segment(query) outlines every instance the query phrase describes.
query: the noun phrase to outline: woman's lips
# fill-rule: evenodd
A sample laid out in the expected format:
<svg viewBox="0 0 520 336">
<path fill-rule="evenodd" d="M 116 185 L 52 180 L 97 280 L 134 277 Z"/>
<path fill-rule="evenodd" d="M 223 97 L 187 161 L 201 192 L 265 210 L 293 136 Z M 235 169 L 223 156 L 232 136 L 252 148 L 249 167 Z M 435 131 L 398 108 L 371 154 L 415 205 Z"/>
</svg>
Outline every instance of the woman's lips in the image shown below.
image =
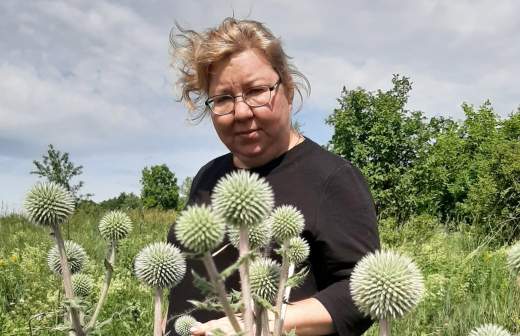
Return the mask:
<svg viewBox="0 0 520 336">
<path fill-rule="evenodd" d="M 250 130 L 237 132 L 234 134 L 239 137 L 249 139 L 253 139 L 257 137 L 259 133 L 259 129 L 254 129 Z"/>
</svg>

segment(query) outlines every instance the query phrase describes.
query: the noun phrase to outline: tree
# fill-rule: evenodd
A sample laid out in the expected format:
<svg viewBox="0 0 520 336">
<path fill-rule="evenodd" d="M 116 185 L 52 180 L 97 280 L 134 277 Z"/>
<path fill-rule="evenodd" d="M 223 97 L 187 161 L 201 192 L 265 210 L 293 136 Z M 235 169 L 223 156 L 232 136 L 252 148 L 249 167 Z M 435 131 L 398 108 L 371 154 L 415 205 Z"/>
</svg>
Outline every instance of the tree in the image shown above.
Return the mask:
<svg viewBox="0 0 520 336">
<path fill-rule="evenodd" d="M 81 175 L 82 173 L 83 166 L 75 166 L 69 159 L 69 153 L 65 152 L 63 153 L 58 150 L 50 143 L 46 156 L 44 153 L 42 161 L 33 160 L 33 164 L 37 168 L 29 173 L 37 175 L 41 178 L 45 177 L 48 181 L 57 183 L 65 187 L 68 191 L 72 193 L 76 200 L 83 198 L 87 198 L 93 194 L 78 195 L 79 191 L 83 186 L 84 182 L 80 181 L 76 184 L 72 184 L 71 180 L 75 177 Z"/>
<path fill-rule="evenodd" d="M 173 172 L 172 173 L 166 164 L 156 165 L 149 167 L 151 168 L 145 167 L 142 171 L 142 175 L 141 182 L 142 186 L 141 197 L 144 208 L 154 208 L 156 207 L 164 209 L 176 209 L 178 204 L 179 196 L 179 192 L 177 184 L 177 180 Z"/>
</svg>

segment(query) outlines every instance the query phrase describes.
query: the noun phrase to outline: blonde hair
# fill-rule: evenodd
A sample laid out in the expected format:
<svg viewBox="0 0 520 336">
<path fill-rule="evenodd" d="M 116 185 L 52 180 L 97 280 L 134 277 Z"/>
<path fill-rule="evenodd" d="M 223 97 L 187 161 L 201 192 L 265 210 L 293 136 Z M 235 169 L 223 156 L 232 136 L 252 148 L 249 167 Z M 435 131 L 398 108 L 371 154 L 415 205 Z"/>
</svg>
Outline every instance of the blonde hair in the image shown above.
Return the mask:
<svg viewBox="0 0 520 336">
<path fill-rule="evenodd" d="M 269 29 L 261 22 L 250 20 L 241 20 L 229 17 L 215 28 L 211 28 L 201 33 L 191 30 L 184 29 L 176 24 L 179 33 L 175 33 L 175 27 L 170 31 L 170 41 L 173 59 L 172 66 L 180 71 L 179 85 L 181 89 L 180 101 L 184 102 L 193 116 L 194 120 L 203 118 L 207 114 L 207 109 L 204 103 L 208 96 L 211 65 L 235 53 L 250 49 L 260 50 L 279 75 L 286 90 L 289 101 L 293 101 L 295 90 L 300 99 L 300 108 L 303 101 L 302 90 L 307 96 L 310 92 L 310 84 L 306 77 L 289 61 L 290 57 L 283 50 L 280 39 L 275 37 Z"/>
</svg>

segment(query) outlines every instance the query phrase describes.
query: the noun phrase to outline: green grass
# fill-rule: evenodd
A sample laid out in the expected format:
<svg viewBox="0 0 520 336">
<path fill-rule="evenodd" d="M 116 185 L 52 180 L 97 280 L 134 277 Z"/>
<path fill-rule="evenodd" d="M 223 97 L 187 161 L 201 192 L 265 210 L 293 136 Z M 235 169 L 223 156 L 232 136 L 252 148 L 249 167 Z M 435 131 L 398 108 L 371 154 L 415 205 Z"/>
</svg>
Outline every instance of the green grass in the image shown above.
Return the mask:
<svg viewBox="0 0 520 336">
<path fill-rule="evenodd" d="M 490 245 L 493 241 L 463 228 L 454 232 L 445 232 L 436 221 L 426 217 L 413 219 L 404 226 L 399 226 L 390 220 L 382 221 L 380 230 L 384 246 L 396 249 L 412 257 L 423 271 L 426 279 L 426 296 L 417 308 L 402 319 L 392 323 L 393 335 L 467 335 L 471 329 L 483 323 L 497 323 L 514 333 L 520 333 L 520 290 L 506 267 L 506 247 Z M 20 216 L 11 215 L 0 218 L 0 335 L 29 335 L 29 323 L 34 335 L 62 335 L 53 329 L 61 321 L 60 300 L 60 283 L 47 267 L 46 256 L 53 243 L 49 230 L 32 225 Z M 128 213 L 134 222 L 134 230 L 129 238 L 121 243 L 112 286 L 100 320 L 113 317 L 113 321 L 102 329 L 99 335 L 146 335 L 152 333 L 152 292 L 140 284 L 132 274 L 132 260 L 141 248 L 151 242 L 165 239 L 170 224 L 174 221 L 175 213 L 157 211 L 133 212 Z M 106 245 L 97 232 L 97 224 L 102 214 L 96 207 L 80 210 L 63 229 L 64 236 L 81 243 L 91 258 L 86 271 L 96 279 L 97 289 L 87 301 L 95 304 L 103 280 L 104 270 L 102 266 L 106 251 Z M 378 329 L 376 324 L 366 335 L 377 335 Z"/>
</svg>

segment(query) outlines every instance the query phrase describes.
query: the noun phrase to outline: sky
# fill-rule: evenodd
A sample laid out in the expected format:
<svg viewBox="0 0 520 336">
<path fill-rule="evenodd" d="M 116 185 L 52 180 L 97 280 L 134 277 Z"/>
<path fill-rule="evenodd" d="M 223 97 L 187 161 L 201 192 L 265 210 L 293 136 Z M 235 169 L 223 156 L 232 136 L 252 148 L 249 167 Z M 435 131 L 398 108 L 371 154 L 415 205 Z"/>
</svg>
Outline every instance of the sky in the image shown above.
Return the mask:
<svg viewBox="0 0 520 336">
<path fill-rule="evenodd" d="M 506 117 L 520 106 L 520 19 L 520 2 L 515 0 L 493 1 L 479 0 L 323 1 L 301 0 L 226 1 L 214 0 L 157 0 L 139 1 L 71 0 L 37 1 L 0 0 L 0 211 L 21 209 L 25 193 L 39 178 L 28 173 L 34 169 L 33 160 L 41 158 L 51 143 L 60 151 L 69 153 L 72 162 L 83 167 L 84 193 L 92 193 L 96 202 L 127 192 L 139 194 L 141 170 L 146 166 L 166 163 L 177 177 L 180 184 L 185 177 L 193 176 L 204 163 L 228 151 L 218 139 L 208 119 L 195 126 L 189 122 L 186 108 L 178 100 L 177 75 L 170 65 L 169 33 L 175 23 L 199 31 L 215 26 L 227 16 L 254 19 L 265 23 L 281 40 L 292 61 L 310 80 L 312 91 L 295 117 L 301 124 L 305 135 L 321 144 L 327 144 L 333 132 L 324 122 L 336 106 L 342 88 L 389 89 L 393 73 L 409 77 L 414 84 L 407 109 L 423 111 L 427 117 L 444 116 L 459 120 L 463 118 L 462 101 L 478 106 L 489 98 L 499 116 Z"/>
</svg>

